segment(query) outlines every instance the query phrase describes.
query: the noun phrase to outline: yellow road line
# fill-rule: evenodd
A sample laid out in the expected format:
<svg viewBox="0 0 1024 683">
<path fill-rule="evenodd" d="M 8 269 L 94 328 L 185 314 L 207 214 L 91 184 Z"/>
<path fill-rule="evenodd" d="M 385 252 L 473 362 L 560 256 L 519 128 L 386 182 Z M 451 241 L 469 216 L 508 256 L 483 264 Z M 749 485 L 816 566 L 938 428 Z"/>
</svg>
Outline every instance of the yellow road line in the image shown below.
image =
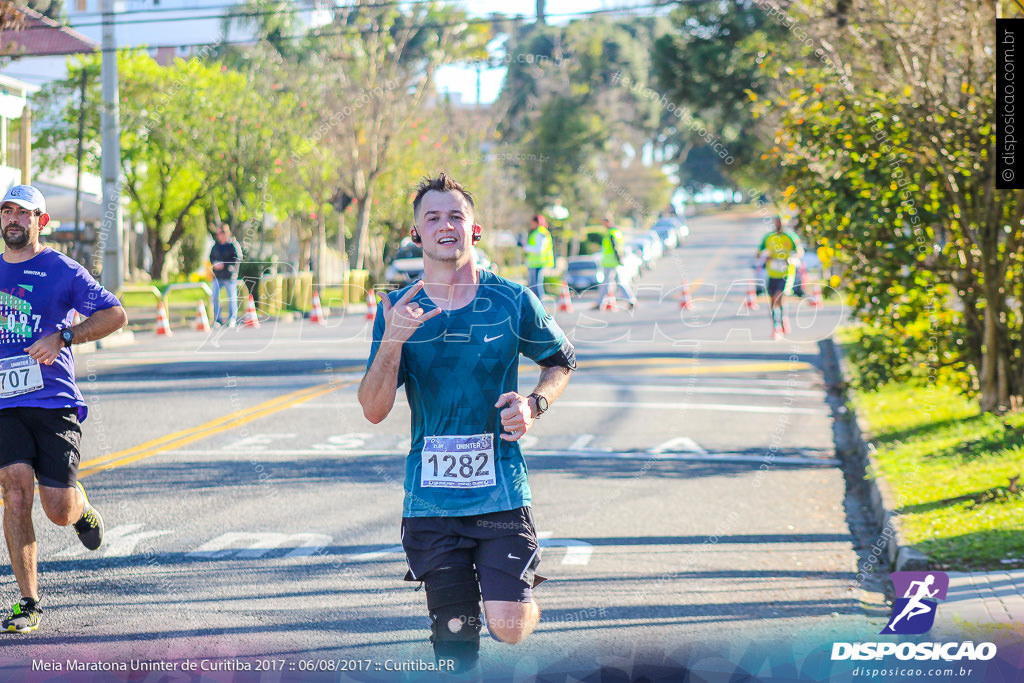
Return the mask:
<svg viewBox="0 0 1024 683">
<path fill-rule="evenodd" d="M 727 374 L 749 372 L 787 372 L 814 369 L 812 364 L 801 362 L 776 361 L 772 362 L 694 366 L 682 368 L 671 368 L 660 370 L 654 368 L 641 370 L 636 374 L 653 375 L 686 376 L 690 375 Z"/>
<path fill-rule="evenodd" d="M 109 455 L 87 461 L 82 464 L 79 474 L 80 478 L 106 470 L 121 466 L 168 451 L 234 428 L 260 418 L 324 395 L 339 388 L 352 385 L 354 381 L 344 383 L 330 383 L 307 388 L 283 395 L 247 409 L 237 411 L 195 427 L 179 431 Z"/>
<path fill-rule="evenodd" d="M 586 370 L 597 368 L 602 368 L 626 366 L 647 365 L 663 364 L 666 365 L 677 365 L 681 364 L 690 365 L 697 362 L 695 359 L 678 357 L 652 357 L 648 358 L 625 358 L 606 361 L 588 362 L 579 369 Z"/>
<path fill-rule="evenodd" d="M 776 372 L 815 369 L 813 365 L 805 362 L 781 361 L 770 361 L 743 363 L 707 364 L 699 365 L 700 360 L 691 358 L 656 357 L 652 358 L 631 359 L 627 358 L 621 360 L 586 363 L 579 368 L 581 372 L 614 368 L 625 366 L 646 366 L 629 372 L 645 375 L 679 375 L 727 373 L 756 372 Z"/>
</svg>

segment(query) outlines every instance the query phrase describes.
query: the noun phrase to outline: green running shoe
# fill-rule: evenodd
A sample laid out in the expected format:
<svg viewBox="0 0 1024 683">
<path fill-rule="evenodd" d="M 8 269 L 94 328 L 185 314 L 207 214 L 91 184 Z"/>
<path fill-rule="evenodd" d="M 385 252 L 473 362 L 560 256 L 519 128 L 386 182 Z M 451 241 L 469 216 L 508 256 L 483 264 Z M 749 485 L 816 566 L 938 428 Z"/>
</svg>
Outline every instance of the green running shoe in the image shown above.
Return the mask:
<svg viewBox="0 0 1024 683">
<path fill-rule="evenodd" d="M 24 633 L 28 633 L 37 629 L 40 622 L 42 610 L 34 599 L 30 598 L 23 598 L 19 603 L 14 605 L 11 617 L 2 621 L 3 630 L 9 632 Z"/>
<path fill-rule="evenodd" d="M 104 528 L 102 517 L 90 504 L 81 483 L 77 481 L 76 486 L 83 496 L 84 506 L 82 517 L 73 525 L 83 545 L 90 550 L 97 550 L 102 543 Z"/>
</svg>

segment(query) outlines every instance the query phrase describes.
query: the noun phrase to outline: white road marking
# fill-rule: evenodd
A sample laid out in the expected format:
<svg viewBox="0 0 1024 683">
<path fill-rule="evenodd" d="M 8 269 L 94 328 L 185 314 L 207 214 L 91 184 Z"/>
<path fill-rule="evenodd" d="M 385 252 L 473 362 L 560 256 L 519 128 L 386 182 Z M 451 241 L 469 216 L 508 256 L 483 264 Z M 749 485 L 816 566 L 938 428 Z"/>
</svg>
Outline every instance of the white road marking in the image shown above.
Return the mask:
<svg viewBox="0 0 1024 683">
<path fill-rule="evenodd" d="M 689 452 L 706 455 L 707 451 L 698 445 L 693 439 L 686 437 L 677 437 L 651 449 L 651 453 Z"/>
<path fill-rule="evenodd" d="M 748 387 L 734 387 L 708 386 L 701 383 L 701 385 L 688 385 L 684 384 L 666 385 L 629 385 L 630 392 L 664 392 L 688 394 L 756 395 L 777 397 L 781 399 L 792 396 L 822 398 L 825 394 L 825 390 L 801 390 L 788 388 L 784 385 L 777 389 L 772 389 Z M 568 386 L 567 392 L 590 392 L 597 388 L 602 388 L 612 391 L 619 391 L 621 387 L 604 383 L 591 383 L 583 381 Z"/>
<path fill-rule="evenodd" d="M 562 547 L 566 547 L 566 552 L 561 562 L 562 565 L 576 565 L 580 566 L 589 564 L 593 551 L 593 546 L 585 542 L 573 539 L 551 539 L 549 540 L 543 540 L 539 542 L 540 547 L 545 548 Z"/>
<path fill-rule="evenodd" d="M 582 434 L 576 438 L 568 448 L 568 450 L 583 450 L 596 436 L 592 434 Z"/>
<path fill-rule="evenodd" d="M 142 541 L 170 534 L 171 530 L 157 530 L 145 532 L 133 533 L 142 528 L 144 524 L 126 524 L 115 526 L 105 530 L 102 549 L 101 553 L 103 557 L 125 557 L 133 554 L 136 546 Z M 90 552 L 77 541 L 74 545 L 55 555 L 59 559 L 76 557 Z"/>
<path fill-rule="evenodd" d="M 211 558 L 224 558 L 234 554 L 237 559 L 250 559 L 262 557 L 271 550 L 282 547 L 298 546 L 283 557 L 286 558 L 308 556 L 331 543 L 333 539 L 327 534 L 307 533 L 288 534 L 272 532 L 228 532 L 209 541 L 194 551 L 187 553 L 188 557 Z M 236 549 L 233 545 L 248 542 L 246 547 Z"/>
<path fill-rule="evenodd" d="M 375 435 L 368 433 L 349 433 L 351 434 L 335 435 L 329 436 L 326 443 L 321 443 L 315 444 L 310 448 L 320 451 L 333 451 L 358 449 L 364 446 L 367 440 L 372 439 Z"/>
<path fill-rule="evenodd" d="M 766 455 L 753 455 L 707 452 L 703 453 L 676 453 L 670 452 L 658 453 L 650 451 L 618 451 L 591 449 L 579 450 L 537 450 L 527 449 L 525 455 L 528 460 L 532 457 L 563 457 L 577 459 L 608 459 L 710 462 L 768 462 L 778 464 L 839 466 L 839 460 L 830 458 L 807 456 L 775 456 L 769 459 Z M 259 451 L 262 456 L 322 456 L 328 453 L 332 456 L 340 456 L 356 458 L 365 457 L 405 456 L 408 451 L 399 451 L 390 448 L 382 449 L 331 451 L 301 449 L 273 451 Z M 177 450 L 166 453 L 189 456 L 212 456 L 223 455 L 223 450 Z"/>
<path fill-rule="evenodd" d="M 226 446 L 224 450 L 237 450 L 241 449 L 248 450 L 264 450 L 266 446 L 274 440 L 295 438 L 296 434 L 256 434 L 251 436 L 245 437 Z"/>
<path fill-rule="evenodd" d="M 613 401 L 585 401 L 559 400 L 558 408 L 631 408 L 652 410 L 653 409 L 685 409 L 697 411 L 709 411 L 802 414 L 826 416 L 830 414 L 825 408 L 798 408 L 782 406 L 767 406 L 674 402 L 635 402 Z"/>
<path fill-rule="evenodd" d="M 770 464 L 815 465 L 837 467 L 841 464 L 837 459 L 827 458 L 792 456 L 775 456 L 720 453 L 691 454 L 687 453 L 618 452 L 555 451 L 530 451 L 526 457 L 558 457 L 598 459 L 646 460 L 667 461 L 710 462 L 763 463 Z"/>
<path fill-rule="evenodd" d="M 404 549 L 402 545 L 396 545 L 387 547 L 379 550 L 348 556 L 346 559 L 350 561 L 372 561 L 380 559 L 388 555 L 399 554 L 404 554 Z"/>
</svg>

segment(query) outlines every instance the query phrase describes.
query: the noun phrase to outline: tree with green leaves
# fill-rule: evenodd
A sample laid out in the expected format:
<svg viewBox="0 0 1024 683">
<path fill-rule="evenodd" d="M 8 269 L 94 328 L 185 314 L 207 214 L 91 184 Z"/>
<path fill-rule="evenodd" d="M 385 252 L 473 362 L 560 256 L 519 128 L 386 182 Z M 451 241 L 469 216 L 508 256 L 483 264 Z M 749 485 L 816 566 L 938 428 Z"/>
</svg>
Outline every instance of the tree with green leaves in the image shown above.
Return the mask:
<svg viewBox="0 0 1024 683">
<path fill-rule="evenodd" d="M 662 170 L 658 124 L 661 117 L 661 104 L 646 87 L 651 66 L 647 47 L 667 26 L 658 18 L 635 18 L 617 21 L 590 18 L 559 26 L 532 25 L 519 27 L 506 41 L 508 70 L 498 105 L 503 115 L 500 132 L 514 159 L 527 159 L 518 163 L 525 192 L 525 203 L 535 210 L 557 199 L 572 208 L 573 214 L 580 217 L 618 209 L 620 191 L 628 191 L 630 199 L 646 211 L 664 206 L 667 181 Z"/>
<path fill-rule="evenodd" d="M 320 141 L 339 161 L 338 186 L 356 202 L 356 217 L 348 247 L 349 263 L 354 269 L 363 269 L 369 244 L 372 211 L 379 178 L 387 169 L 393 153 L 393 144 L 422 110 L 426 98 L 432 91 L 433 76 L 440 64 L 483 50 L 488 36 L 486 24 L 468 23 L 462 10 L 432 5 L 417 5 L 407 8 L 384 4 L 361 2 L 337 9 L 335 22 L 310 34 L 305 64 L 310 77 L 305 94 L 319 103 L 316 131 L 324 131 Z"/>
<path fill-rule="evenodd" d="M 781 167 L 783 184 L 790 185 L 788 200 L 809 232 L 829 243 L 846 267 L 846 288 L 857 316 L 867 324 L 862 343 L 874 353 L 873 376 L 877 381 L 915 376 L 932 379 L 962 371 L 966 390 L 978 392 L 982 410 L 997 412 L 1020 406 L 1024 391 L 1024 317 L 1020 308 L 1024 297 L 1024 191 L 995 190 L 994 130 L 987 116 L 994 108 L 995 84 L 990 55 L 994 47 L 994 5 L 904 0 L 895 3 L 871 2 L 850 6 L 840 21 L 822 21 L 793 5 L 793 21 L 818 29 L 816 40 L 764 61 L 763 68 L 777 86 L 764 99 L 751 92 L 771 139 L 764 168 Z"/>
<path fill-rule="evenodd" d="M 125 193 L 145 229 L 145 238 L 152 255 L 151 278 L 165 279 L 168 254 L 190 229 L 201 227 L 208 209 L 218 202 L 229 220 L 238 225 L 264 208 L 265 184 L 273 166 L 275 135 L 270 124 L 279 122 L 290 101 L 286 97 L 267 104 L 241 74 L 218 64 L 194 59 L 161 66 L 143 52 L 119 53 L 121 144 L 121 161 Z M 99 170 L 100 146 L 99 136 L 100 56 L 90 55 L 70 64 L 68 78 L 48 84 L 36 101 L 51 123 L 39 129 L 34 146 L 44 167 L 55 168 L 74 163 L 78 129 L 78 99 L 75 94 L 82 70 L 88 71 L 88 84 L 84 167 L 94 173 Z"/>
<path fill-rule="evenodd" d="M 773 47 L 793 40 L 785 26 L 764 10 L 766 3 L 752 0 L 733 0 L 719 3 L 680 4 L 671 14 L 672 30 L 655 39 L 652 57 L 654 80 L 659 90 L 686 115 L 664 119 L 669 140 L 675 149 L 683 177 L 689 185 L 739 183 L 762 147 L 752 116 L 752 108 L 747 93 L 762 94 L 773 82 L 760 67 L 760 62 Z"/>
</svg>

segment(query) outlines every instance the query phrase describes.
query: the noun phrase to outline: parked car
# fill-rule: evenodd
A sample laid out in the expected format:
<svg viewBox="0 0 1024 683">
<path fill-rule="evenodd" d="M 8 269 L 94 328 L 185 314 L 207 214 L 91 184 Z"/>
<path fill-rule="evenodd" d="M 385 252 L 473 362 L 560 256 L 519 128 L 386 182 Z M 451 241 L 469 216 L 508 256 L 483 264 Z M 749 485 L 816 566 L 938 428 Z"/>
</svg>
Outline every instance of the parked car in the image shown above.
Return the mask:
<svg viewBox="0 0 1024 683">
<path fill-rule="evenodd" d="M 667 249 L 675 249 L 679 244 L 679 236 L 678 227 L 674 222 L 664 219 L 659 219 L 651 228 L 659 237 Z"/>
<path fill-rule="evenodd" d="M 636 248 L 626 244 L 623 256 L 623 261 L 619 269 L 619 276 L 630 282 L 634 281 L 639 277 L 644 266 L 644 261 Z"/>
<path fill-rule="evenodd" d="M 422 248 L 406 238 L 402 243 L 385 272 L 385 278 L 389 284 L 399 287 L 403 287 L 422 277 L 424 268 L 423 263 Z M 474 259 L 479 268 L 486 270 L 494 270 L 495 266 L 489 257 L 478 247 L 473 246 Z"/>
<path fill-rule="evenodd" d="M 581 256 L 569 258 L 567 262 L 565 280 L 570 289 L 577 294 L 598 286 L 604 282 L 604 272 L 600 262 L 601 256 Z"/>
<path fill-rule="evenodd" d="M 688 227 L 683 219 L 671 216 L 666 216 L 658 219 L 651 228 L 658 232 L 667 246 L 673 247 L 669 245 L 669 234 L 675 233 L 676 246 L 681 245 L 689 235 Z"/>
<path fill-rule="evenodd" d="M 634 250 L 641 259 L 643 270 L 650 270 L 659 257 L 658 248 L 660 245 L 660 238 L 653 237 L 648 233 L 643 233 L 630 236 L 625 244 Z"/>
</svg>

